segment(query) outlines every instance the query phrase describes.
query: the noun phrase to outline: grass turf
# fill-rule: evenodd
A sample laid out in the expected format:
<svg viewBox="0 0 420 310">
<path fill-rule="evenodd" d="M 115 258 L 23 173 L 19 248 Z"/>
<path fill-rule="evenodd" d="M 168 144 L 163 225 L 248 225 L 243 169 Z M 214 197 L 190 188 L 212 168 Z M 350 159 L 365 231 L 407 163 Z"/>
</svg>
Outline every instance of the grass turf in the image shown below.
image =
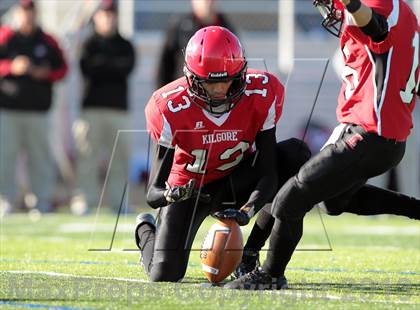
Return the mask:
<svg viewBox="0 0 420 310">
<path fill-rule="evenodd" d="M 110 215 L 75 217 L 64 214 L 47 215 L 37 219 L 24 214 L 9 215 L 1 220 L 0 295 L 0 308 L 11 309 L 130 309 L 134 308 L 155 309 L 241 309 L 270 309 L 283 307 L 301 309 L 326 308 L 345 308 L 420 309 L 420 226 L 418 222 L 396 217 L 361 217 L 346 215 L 336 217 L 322 216 L 326 230 L 316 210 L 305 219 L 304 235 L 286 273 L 290 286 L 289 290 L 257 292 L 231 291 L 208 286 L 200 268 L 199 249 L 205 233 L 215 220 L 209 219 L 203 224 L 195 240 L 186 276 L 182 283 L 148 283 L 147 278 L 138 263 L 138 256 L 132 236 L 134 215 L 121 215 L 116 226 L 116 216 Z M 249 233 L 250 225 L 243 230 L 245 236 Z"/>
</svg>

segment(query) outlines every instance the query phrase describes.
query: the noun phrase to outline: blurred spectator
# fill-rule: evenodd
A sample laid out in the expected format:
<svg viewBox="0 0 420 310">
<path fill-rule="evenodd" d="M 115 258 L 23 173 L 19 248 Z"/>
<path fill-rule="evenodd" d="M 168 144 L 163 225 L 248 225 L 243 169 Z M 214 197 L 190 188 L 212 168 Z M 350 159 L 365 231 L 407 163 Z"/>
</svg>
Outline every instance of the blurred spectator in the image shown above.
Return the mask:
<svg viewBox="0 0 420 310">
<path fill-rule="evenodd" d="M 21 0 L 15 10 L 17 29 L 13 30 L 3 26 L 0 32 L 0 139 L 1 143 L 0 152 L 0 193 L 5 204 L 14 205 L 17 196 L 16 167 L 18 156 L 22 151 L 26 154 L 28 175 L 31 189 L 34 195 L 30 204 L 43 212 L 50 211 L 50 202 L 54 181 L 54 167 L 50 151 L 48 138 L 49 126 L 49 113 L 52 102 L 52 89 L 53 83 L 64 77 L 67 71 L 67 66 L 57 42 L 52 36 L 44 32 L 37 23 L 37 11 L 33 0 Z"/>
<path fill-rule="evenodd" d="M 81 51 L 80 66 L 84 79 L 84 90 L 81 115 L 81 119 L 74 124 L 73 129 L 79 154 L 77 161 L 77 189 L 71 203 L 71 208 L 74 213 L 79 214 L 86 212 L 88 207 L 98 206 L 102 184 L 99 184 L 101 164 L 112 165 L 105 190 L 112 208 L 118 210 L 125 183 L 128 177 L 128 149 L 127 134 L 120 134 L 112 162 L 110 162 L 117 131 L 128 127 L 128 92 L 127 79 L 135 64 L 135 57 L 133 45 L 120 35 L 117 28 L 117 8 L 114 1 L 102 1 L 93 18 L 94 24 L 94 32 L 85 42 Z"/>
<path fill-rule="evenodd" d="M 176 17 L 170 24 L 166 34 L 164 43 L 158 66 L 157 79 L 156 83 L 158 88 L 163 86 L 183 75 L 184 59 L 182 49 L 187 45 L 188 41 L 195 32 L 201 28 L 212 25 L 227 27 L 232 32 L 237 34 L 235 30 L 224 15 L 216 10 L 216 0 L 191 0 L 192 12 L 188 14 Z"/>
<path fill-rule="evenodd" d="M 3 25 L 0 19 L 0 40 L 2 40 L 1 42 L 6 39 L 6 35 L 7 37 L 11 31 L 12 33 L 12 29 L 6 25 Z"/>
</svg>

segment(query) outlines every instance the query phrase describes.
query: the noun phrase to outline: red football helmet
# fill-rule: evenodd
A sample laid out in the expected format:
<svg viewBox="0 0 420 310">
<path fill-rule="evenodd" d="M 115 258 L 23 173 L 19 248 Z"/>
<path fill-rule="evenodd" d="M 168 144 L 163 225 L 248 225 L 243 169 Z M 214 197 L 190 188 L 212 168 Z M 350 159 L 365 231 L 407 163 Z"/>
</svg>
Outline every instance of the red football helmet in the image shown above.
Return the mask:
<svg viewBox="0 0 420 310">
<path fill-rule="evenodd" d="M 227 29 L 219 26 L 209 26 L 199 30 L 192 36 L 187 45 L 185 52 L 185 60 L 184 71 L 189 87 L 189 94 L 194 102 L 213 114 L 222 114 L 228 112 L 238 103 L 246 88 L 246 74 L 247 64 L 242 46 L 237 37 Z M 204 88 L 202 83 L 226 82 L 233 81 L 224 99 L 215 99 L 211 98 Z"/>
<path fill-rule="evenodd" d="M 322 25 L 326 30 L 335 36 L 339 37 L 341 33 L 342 26 L 343 20 L 343 15 L 344 7 L 342 3 L 336 0 L 314 0 L 313 5 L 318 9 L 321 14 L 323 18 Z"/>
</svg>

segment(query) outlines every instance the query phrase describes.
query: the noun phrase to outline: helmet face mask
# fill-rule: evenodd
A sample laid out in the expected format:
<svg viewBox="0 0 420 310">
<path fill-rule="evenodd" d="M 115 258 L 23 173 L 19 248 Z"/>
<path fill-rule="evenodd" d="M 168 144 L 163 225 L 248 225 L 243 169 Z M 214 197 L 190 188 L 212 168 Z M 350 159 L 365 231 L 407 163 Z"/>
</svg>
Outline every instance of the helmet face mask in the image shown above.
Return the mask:
<svg viewBox="0 0 420 310">
<path fill-rule="evenodd" d="M 195 33 L 188 43 L 185 53 L 185 57 L 184 74 L 187 80 L 188 86 L 188 92 L 193 102 L 209 112 L 216 115 L 221 115 L 228 112 L 233 109 L 240 100 L 245 91 L 246 85 L 246 77 L 247 63 L 245 59 L 243 49 L 237 37 L 225 28 L 216 26 L 210 26 L 201 29 Z M 213 98 L 204 87 L 203 83 L 211 84 L 215 83 L 228 82 L 232 81 L 224 98 Z"/>
<path fill-rule="evenodd" d="M 339 37 L 341 33 L 342 26 L 343 20 L 343 12 L 336 8 L 334 4 L 334 0 L 314 0 L 313 5 L 318 9 L 320 13 L 323 18 L 321 25 L 330 33 L 337 37 Z"/>
<path fill-rule="evenodd" d="M 245 61 L 244 67 L 234 76 L 228 77 L 217 77 L 201 78 L 190 71 L 186 64 L 184 67 L 184 73 L 186 77 L 189 88 L 188 91 L 192 98 L 192 101 L 212 114 L 219 115 L 226 113 L 233 109 L 240 100 L 246 88 L 246 72 L 247 66 Z M 231 80 L 232 82 L 224 98 L 212 98 L 203 85 L 203 83 L 210 83 L 230 82 Z M 209 76 L 213 75 L 216 76 L 227 75 L 224 73 L 210 73 Z"/>
</svg>

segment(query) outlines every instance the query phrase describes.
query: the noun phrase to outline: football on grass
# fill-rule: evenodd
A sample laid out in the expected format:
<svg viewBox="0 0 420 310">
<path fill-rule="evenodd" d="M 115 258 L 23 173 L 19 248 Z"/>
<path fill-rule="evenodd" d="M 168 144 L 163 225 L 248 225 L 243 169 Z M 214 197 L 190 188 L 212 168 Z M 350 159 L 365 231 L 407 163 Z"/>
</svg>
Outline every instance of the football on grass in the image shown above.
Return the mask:
<svg viewBox="0 0 420 310">
<path fill-rule="evenodd" d="M 223 280 L 233 272 L 239 264 L 241 260 L 243 251 L 243 239 L 241 229 L 235 220 L 220 220 L 212 225 L 207 234 L 202 244 L 200 256 L 202 269 L 208 280 L 213 283 L 217 283 Z"/>
</svg>

